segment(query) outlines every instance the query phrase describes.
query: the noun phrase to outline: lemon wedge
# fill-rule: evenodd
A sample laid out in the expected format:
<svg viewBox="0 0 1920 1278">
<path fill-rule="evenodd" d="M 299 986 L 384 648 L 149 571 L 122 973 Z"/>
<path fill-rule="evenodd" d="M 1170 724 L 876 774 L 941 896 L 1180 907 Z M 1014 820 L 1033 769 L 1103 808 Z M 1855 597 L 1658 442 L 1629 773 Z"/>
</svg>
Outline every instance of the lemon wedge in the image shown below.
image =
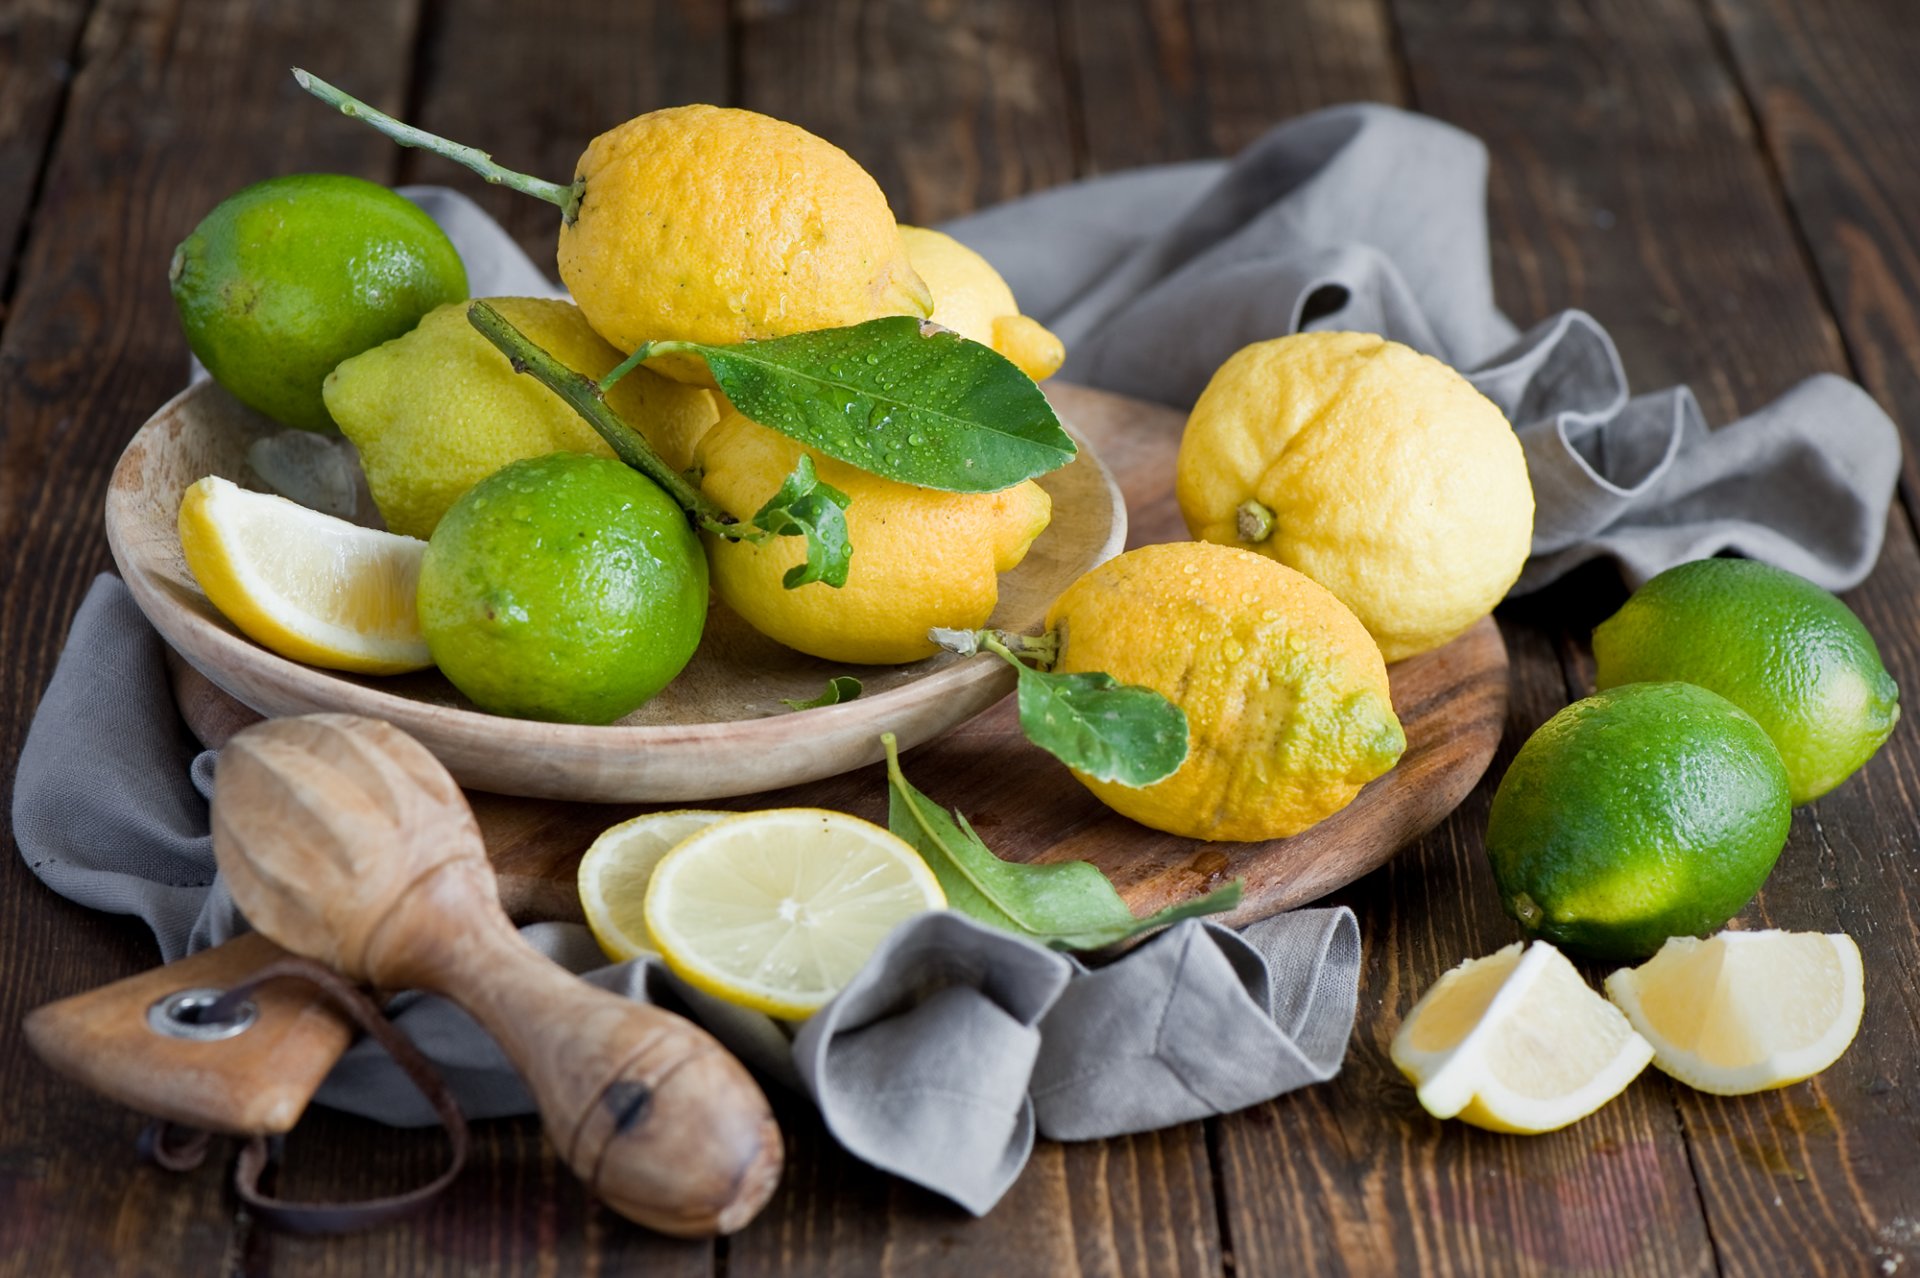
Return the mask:
<svg viewBox="0 0 1920 1278">
<path fill-rule="evenodd" d="M 1857 944 L 1847 935 L 1770 931 L 1722 932 L 1708 940 L 1676 936 L 1641 966 L 1614 971 L 1605 981 L 1606 993 L 1653 1046 L 1656 1067 L 1699 1090 L 1720 1095 L 1738 1095 L 1791 1085 L 1823 1070 L 1836 1061 L 1858 1033 L 1864 1009 L 1863 966 Z"/>
<path fill-rule="evenodd" d="M 646 927 L 643 911 L 647 887 L 656 866 L 673 848 L 695 832 L 735 814 L 727 811 L 674 810 L 645 814 L 609 828 L 598 837 L 583 856 L 578 869 L 577 884 L 584 915 L 594 937 L 608 957 L 618 962 L 658 952 Z"/>
<path fill-rule="evenodd" d="M 1518 942 L 1484 958 L 1468 961 L 1446 974 L 1416 1003 L 1392 1041 L 1390 1053 L 1395 1064 L 1416 1085 L 1421 1105 L 1438 1118 L 1456 1117 L 1477 1126 L 1501 1132 L 1538 1133 L 1559 1129 L 1593 1112 L 1619 1093 L 1646 1067 L 1654 1051 L 1618 1010 L 1588 987 L 1564 955 L 1547 943 L 1537 941 L 1524 949 Z"/>
<path fill-rule="evenodd" d="M 644 901 L 645 926 L 669 966 L 686 981 L 716 997 L 781 1018 L 802 1019 L 820 1008 L 850 980 L 894 927 L 915 914 L 945 908 L 945 897 L 932 871 L 910 845 L 886 830 L 858 818 L 829 810 L 792 808 L 746 813 L 713 823 L 680 842 L 654 868 Z"/>
<path fill-rule="evenodd" d="M 213 475 L 190 486 L 182 499 L 178 527 L 186 564 L 215 607 L 246 635 L 282 656 L 316 666 L 368 674 L 390 674 L 422 669 L 433 664 L 417 620 L 415 595 L 425 541 L 363 527 L 303 507 L 281 497 L 249 491 Z"/>
</svg>

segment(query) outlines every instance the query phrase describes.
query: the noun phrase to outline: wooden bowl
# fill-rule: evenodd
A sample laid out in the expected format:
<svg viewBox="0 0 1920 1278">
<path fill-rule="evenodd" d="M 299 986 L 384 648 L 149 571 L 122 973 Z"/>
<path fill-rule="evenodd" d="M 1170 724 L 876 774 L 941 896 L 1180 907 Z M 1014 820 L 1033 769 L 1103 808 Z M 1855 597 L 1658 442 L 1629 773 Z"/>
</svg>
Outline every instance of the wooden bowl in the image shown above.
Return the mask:
<svg viewBox="0 0 1920 1278">
<path fill-rule="evenodd" d="M 981 712 L 1012 690 L 1014 674 L 1003 662 L 939 656 L 905 666 L 854 667 L 813 659 L 773 642 L 715 603 L 697 656 L 671 685 L 635 712 L 609 727 L 555 724 L 500 717 L 477 710 L 436 670 L 382 679 L 323 670 L 281 658 L 244 636 L 214 609 L 186 567 L 177 534 L 177 514 L 184 489 L 205 475 L 219 475 L 251 489 L 267 488 L 247 460 L 249 445 L 279 429 L 209 382 L 176 395 L 139 429 L 114 469 L 104 511 L 112 554 L 137 604 L 170 645 L 217 686 L 264 716 L 340 711 L 386 720 L 420 739 L 465 786 L 503 794 L 603 802 L 701 801 L 780 788 L 829 777 L 880 759 L 879 734 L 890 730 L 909 748 Z M 1126 508 L 1114 479 L 1082 438 L 1079 458 L 1040 481 L 1053 500 L 1053 521 L 1018 568 L 1002 577 L 993 625 L 1020 631 L 1036 626 L 1054 597 L 1083 572 L 1118 553 L 1126 539 Z M 793 713 L 780 700 L 813 698 L 837 674 L 854 674 L 865 684 L 861 698 L 841 705 Z"/>
</svg>

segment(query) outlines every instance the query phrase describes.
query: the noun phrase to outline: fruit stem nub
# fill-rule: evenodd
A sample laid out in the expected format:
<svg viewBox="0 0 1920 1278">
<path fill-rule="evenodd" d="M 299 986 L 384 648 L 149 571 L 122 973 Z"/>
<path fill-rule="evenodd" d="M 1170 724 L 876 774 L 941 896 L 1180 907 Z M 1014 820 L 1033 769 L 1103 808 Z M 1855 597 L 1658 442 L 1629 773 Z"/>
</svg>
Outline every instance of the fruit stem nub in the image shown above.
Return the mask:
<svg viewBox="0 0 1920 1278">
<path fill-rule="evenodd" d="M 1272 511 L 1257 500 L 1249 499 L 1236 508 L 1236 531 L 1240 540 L 1248 544 L 1258 544 L 1265 541 L 1272 534 L 1275 524 L 1275 517 Z"/>
<path fill-rule="evenodd" d="M 1017 665 L 1025 662 L 1040 670 L 1048 670 L 1058 657 L 1059 637 L 1057 632 L 1049 631 L 1036 636 L 998 630 L 961 630 L 935 627 L 929 631 L 929 640 L 941 648 L 962 656 L 971 656 L 983 650 L 992 652 Z"/>
<path fill-rule="evenodd" d="M 492 184 L 499 184 L 560 206 L 564 221 L 570 225 L 576 220 L 585 189 L 584 177 L 569 184 L 558 184 L 504 168 L 494 162 L 488 153 L 439 137 L 398 120 L 296 66 L 291 72 L 301 88 L 350 118 L 361 119 L 401 146 L 428 150 L 469 168 Z"/>
<path fill-rule="evenodd" d="M 529 339 L 487 301 L 472 301 L 467 312 L 470 323 L 509 359 L 516 372 L 526 372 L 567 402 L 607 443 L 621 461 L 659 484 L 701 527 L 724 536 L 741 536 L 735 518 L 710 500 L 658 455 L 642 435 L 626 424 L 604 399 L 597 382 L 571 369 Z"/>
</svg>

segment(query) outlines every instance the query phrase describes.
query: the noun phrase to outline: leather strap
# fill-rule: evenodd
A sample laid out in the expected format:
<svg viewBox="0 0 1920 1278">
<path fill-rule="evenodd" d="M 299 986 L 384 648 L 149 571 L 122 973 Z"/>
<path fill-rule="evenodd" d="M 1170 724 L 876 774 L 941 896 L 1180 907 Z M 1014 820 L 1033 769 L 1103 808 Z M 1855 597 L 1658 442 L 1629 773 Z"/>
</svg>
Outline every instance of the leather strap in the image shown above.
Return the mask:
<svg viewBox="0 0 1920 1278">
<path fill-rule="evenodd" d="M 442 1193 L 464 1168 L 470 1138 L 465 1118 L 452 1094 L 433 1066 L 363 993 L 323 965 L 291 955 L 263 967 L 244 982 L 225 992 L 203 1015 L 204 1020 L 216 1022 L 230 1018 L 261 986 L 278 979 L 298 979 L 311 985 L 379 1043 L 433 1107 L 448 1135 L 451 1152 L 449 1166 L 430 1183 L 395 1195 L 346 1203 L 314 1203 L 282 1200 L 260 1192 L 259 1179 L 274 1158 L 274 1143 L 257 1134 L 243 1147 L 234 1169 L 234 1186 L 239 1197 L 257 1217 L 277 1227 L 305 1234 L 338 1234 L 371 1227 L 414 1212 Z M 143 1131 L 138 1145 L 142 1156 L 171 1171 L 190 1170 L 203 1162 L 209 1145 L 208 1133 L 179 1128 L 157 1119 Z"/>
</svg>

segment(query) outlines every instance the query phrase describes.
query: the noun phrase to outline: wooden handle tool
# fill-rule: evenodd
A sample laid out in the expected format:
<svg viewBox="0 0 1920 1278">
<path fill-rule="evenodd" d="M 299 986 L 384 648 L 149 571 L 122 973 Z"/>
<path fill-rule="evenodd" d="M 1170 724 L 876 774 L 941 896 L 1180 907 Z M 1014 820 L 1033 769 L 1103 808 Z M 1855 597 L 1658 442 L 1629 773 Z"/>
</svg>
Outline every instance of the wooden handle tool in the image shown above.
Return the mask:
<svg viewBox="0 0 1920 1278">
<path fill-rule="evenodd" d="M 503 912 L 472 811 L 447 771 L 415 740 L 384 722 L 343 715 L 315 715 L 265 722 L 234 735 L 219 760 L 211 820 L 215 855 L 237 904 L 261 933 L 289 949 L 377 987 L 430 989 L 457 1002 L 491 1033 L 530 1086 L 553 1144 L 590 1189 L 623 1215 L 663 1232 L 692 1237 L 738 1229 L 759 1212 L 777 1184 L 783 1157 L 780 1135 L 764 1095 L 746 1070 L 707 1033 L 674 1014 L 585 985 L 526 945 Z"/>
</svg>

